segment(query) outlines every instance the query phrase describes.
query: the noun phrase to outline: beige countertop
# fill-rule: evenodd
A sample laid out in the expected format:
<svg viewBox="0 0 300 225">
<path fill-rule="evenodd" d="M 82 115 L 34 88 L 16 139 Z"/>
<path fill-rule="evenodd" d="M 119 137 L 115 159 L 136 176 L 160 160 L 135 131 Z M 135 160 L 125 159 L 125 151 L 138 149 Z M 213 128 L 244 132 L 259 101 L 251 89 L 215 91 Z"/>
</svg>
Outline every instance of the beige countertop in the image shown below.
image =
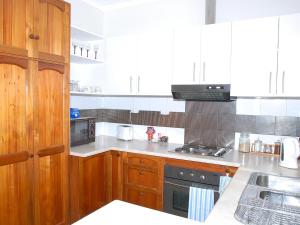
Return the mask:
<svg viewBox="0 0 300 225">
<path fill-rule="evenodd" d="M 216 204 L 213 210 L 204 224 L 213 225 L 219 224 L 226 225 L 230 225 L 241 224 L 233 217 L 240 197 L 245 187 L 252 172 L 261 172 L 284 176 L 300 177 L 300 169 L 296 170 L 283 168 L 278 166 L 279 162 L 279 156 L 265 156 L 253 154 L 244 154 L 234 150 L 228 153 L 222 158 L 208 157 L 174 153 L 175 152 L 169 152 L 182 144 L 160 143 L 149 143 L 148 141 L 136 140 L 127 142 L 116 139 L 118 138 L 107 136 L 100 136 L 96 138 L 96 142 L 71 148 L 70 155 L 82 157 L 86 157 L 111 150 L 116 150 L 149 155 L 172 158 L 192 161 L 239 167 L 237 172 L 221 197 Z"/>
<path fill-rule="evenodd" d="M 198 225 L 201 223 L 194 221 L 190 220 L 177 216 L 150 209 L 128 203 L 122 201 L 116 200 L 97 210 L 89 215 L 85 217 L 73 224 L 74 225 L 122 225 L 169 225 Z"/>
</svg>

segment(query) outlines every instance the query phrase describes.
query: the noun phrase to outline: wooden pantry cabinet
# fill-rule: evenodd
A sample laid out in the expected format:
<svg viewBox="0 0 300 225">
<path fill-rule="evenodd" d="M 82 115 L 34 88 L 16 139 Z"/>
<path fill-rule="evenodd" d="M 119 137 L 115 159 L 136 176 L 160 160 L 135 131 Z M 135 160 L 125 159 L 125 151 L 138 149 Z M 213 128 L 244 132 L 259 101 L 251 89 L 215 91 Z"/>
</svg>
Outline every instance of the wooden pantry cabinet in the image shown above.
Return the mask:
<svg viewBox="0 0 300 225">
<path fill-rule="evenodd" d="M 58 0 L 0 0 L 0 100 L 1 104 L 0 115 L 0 220 L 9 225 L 26 225 L 30 224 L 57 225 L 68 224 L 68 195 L 67 186 L 69 143 L 69 69 L 70 5 Z M 52 36 L 62 36 L 59 41 L 54 41 L 49 33 L 46 42 L 41 29 L 48 30 L 52 25 Z M 55 27 L 63 26 L 63 35 Z M 50 21 L 42 25 L 36 23 L 44 20 Z M 51 49 L 61 49 L 61 51 L 55 51 Z"/>
</svg>

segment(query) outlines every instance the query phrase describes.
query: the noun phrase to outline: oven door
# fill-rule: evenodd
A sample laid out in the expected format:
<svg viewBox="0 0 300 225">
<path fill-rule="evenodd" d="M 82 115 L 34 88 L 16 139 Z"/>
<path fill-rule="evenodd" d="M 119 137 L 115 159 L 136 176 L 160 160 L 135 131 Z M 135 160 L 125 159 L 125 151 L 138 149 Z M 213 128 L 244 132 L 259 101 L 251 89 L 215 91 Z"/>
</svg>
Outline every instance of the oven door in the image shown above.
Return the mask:
<svg viewBox="0 0 300 225">
<path fill-rule="evenodd" d="M 188 217 L 189 197 L 189 190 L 191 186 L 208 189 L 212 189 L 215 190 L 214 199 L 214 203 L 216 203 L 219 197 L 219 193 L 216 189 L 218 188 L 214 187 L 210 187 L 209 185 L 204 185 L 187 181 L 169 178 L 165 178 L 164 183 L 164 212 L 187 218 Z"/>
</svg>

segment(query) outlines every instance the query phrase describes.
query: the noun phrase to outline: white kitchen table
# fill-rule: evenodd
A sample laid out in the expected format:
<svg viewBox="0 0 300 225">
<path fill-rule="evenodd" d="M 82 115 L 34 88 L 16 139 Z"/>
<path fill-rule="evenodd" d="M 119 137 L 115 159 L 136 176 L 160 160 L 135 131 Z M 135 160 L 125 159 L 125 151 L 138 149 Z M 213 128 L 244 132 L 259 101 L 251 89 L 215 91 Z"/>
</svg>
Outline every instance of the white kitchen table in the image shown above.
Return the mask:
<svg viewBox="0 0 300 225">
<path fill-rule="evenodd" d="M 198 225 L 202 223 L 191 220 L 177 216 L 154 210 L 135 205 L 121 201 L 116 200 L 101 208 L 89 215 L 74 223 L 73 225 L 127 225 L 125 224 L 132 225 Z"/>
</svg>

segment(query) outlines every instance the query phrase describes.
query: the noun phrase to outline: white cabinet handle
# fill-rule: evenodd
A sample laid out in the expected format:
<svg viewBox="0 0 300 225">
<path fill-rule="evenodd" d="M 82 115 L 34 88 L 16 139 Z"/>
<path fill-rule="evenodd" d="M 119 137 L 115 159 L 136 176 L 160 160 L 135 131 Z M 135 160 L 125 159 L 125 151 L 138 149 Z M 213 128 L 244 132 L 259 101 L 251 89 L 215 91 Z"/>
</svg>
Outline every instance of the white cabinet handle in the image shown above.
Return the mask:
<svg viewBox="0 0 300 225">
<path fill-rule="evenodd" d="M 205 82 L 205 77 L 206 79 L 205 75 L 206 76 L 205 72 L 206 74 L 206 64 L 207 63 L 203 62 L 203 82 Z"/>
<path fill-rule="evenodd" d="M 195 74 L 196 68 L 196 64 L 194 61 L 193 66 L 193 81 L 194 83 L 196 79 L 195 75 L 197 74 Z"/>
<path fill-rule="evenodd" d="M 272 87 L 272 72 L 270 72 L 269 79 L 269 92 L 271 95 Z"/>
<path fill-rule="evenodd" d="M 284 93 L 285 89 L 285 71 L 283 71 L 282 78 L 282 93 Z"/>
<path fill-rule="evenodd" d="M 133 78 L 134 77 L 130 76 L 130 93 L 132 93 L 132 82 Z"/>
<path fill-rule="evenodd" d="M 140 76 L 138 76 L 138 93 L 140 93 Z"/>
</svg>

